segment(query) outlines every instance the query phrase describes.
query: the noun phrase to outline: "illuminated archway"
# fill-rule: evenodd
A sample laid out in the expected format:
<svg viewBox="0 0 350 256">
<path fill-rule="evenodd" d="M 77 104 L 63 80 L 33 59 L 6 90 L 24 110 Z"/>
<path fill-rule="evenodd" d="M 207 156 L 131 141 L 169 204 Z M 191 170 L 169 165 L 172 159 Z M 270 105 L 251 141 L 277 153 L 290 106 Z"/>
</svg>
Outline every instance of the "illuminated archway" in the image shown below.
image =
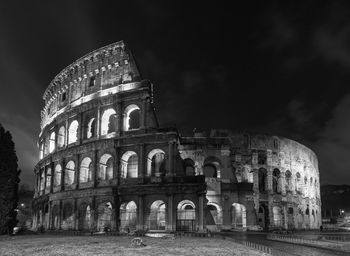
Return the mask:
<svg viewBox="0 0 350 256">
<path fill-rule="evenodd" d="M 128 151 L 124 153 L 121 159 L 121 177 L 124 178 L 137 178 L 138 176 L 138 158 L 137 154 L 133 151 Z"/>
<path fill-rule="evenodd" d="M 146 224 L 149 230 L 165 230 L 165 212 L 166 208 L 165 203 L 161 200 L 156 200 L 158 201 L 154 201 L 150 206 L 148 214 L 146 214 L 147 218 L 146 219 Z"/>
<path fill-rule="evenodd" d="M 127 106 L 124 111 L 124 118 L 123 122 L 124 126 L 124 131 L 127 131 L 140 128 L 140 109 L 137 105 L 133 104 L 128 106 Z"/>
<path fill-rule="evenodd" d="M 108 154 L 105 154 L 101 156 L 99 164 L 99 168 L 98 179 L 103 180 L 108 180 L 113 178 L 113 159 L 112 155 Z"/>
<path fill-rule="evenodd" d="M 68 144 L 74 143 L 77 142 L 78 136 L 78 132 L 79 124 L 77 120 L 76 120 L 72 121 L 72 122 L 69 127 L 68 138 Z"/>
<path fill-rule="evenodd" d="M 65 169 L 65 176 L 64 174 L 65 181 L 65 185 L 70 185 L 74 183 L 75 173 L 75 163 L 73 161 L 69 161 L 66 166 Z"/>
<path fill-rule="evenodd" d="M 92 160 L 88 157 L 85 157 L 81 162 L 79 176 L 79 182 L 82 183 L 88 182 L 92 180 L 92 176 L 93 168 Z"/>
<path fill-rule="evenodd" d="M 233 203 L 231 209 L 231 220 L 232 226 L 235 230 L 236 229 L 246 228 L 246 207 L 242 204 L 237 203 Z"/>
<path fill-rule="evenodd" d="M 105 135 L 116 131 L 117 120 L 116 119 L 116 111 L 113 109 L 111 108 L 104 111 L 102 116 L 101 119 L 101 135 Z"/>
<path fill-rule="evenodd" d="M 196 220 L 195 205 L 192 201 L 188 200 L 184 200 L 180 202 L 179 201 L 177 208 L 177 213 L 176 230 L 179 231 L 195 231 L 196 227 Z"/>
<path fill-rule="evenodd" d="M 149 152 L 147 159 L 147 172 L 148 176 L 164 176 L 165 174 L 165 153 L 163 150 L 159 149 L 153 149 L 153 150 Z"/>
<path fill-rule="evenodd" d="M 135 202 L 133 201 L 131 201 L 127 203 L 123 203 L 120 207 L 120 219 L 121 221 L 120 226 L 121 230 L 126 231 L 132 231 L 136 230 L 137 220 L 137 206 Z"/>
</svg>

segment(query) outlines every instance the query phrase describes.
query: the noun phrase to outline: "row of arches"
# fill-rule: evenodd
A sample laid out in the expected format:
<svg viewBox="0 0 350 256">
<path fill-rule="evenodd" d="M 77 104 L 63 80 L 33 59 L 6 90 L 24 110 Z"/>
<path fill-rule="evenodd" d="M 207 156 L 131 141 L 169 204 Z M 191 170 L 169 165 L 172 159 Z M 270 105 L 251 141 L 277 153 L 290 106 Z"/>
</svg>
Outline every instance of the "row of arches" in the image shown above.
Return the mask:
<svg viewBox="0 0 350 256">
<path fill-rule="evenodd" d="M 64 185 L 70 185 L 75 183 L 76 179 L 75 175 L 78 168 L 75 161 L 70 160 L 63 166 L 57 163 L 54 169 L 54 173 L 52 173 L 51 168 L 42 171 L 38 178 L 38 191 L 43 191 L 45 187 L 49 188 L 51 184 L 51 179 L 53 175 L 53 186 L 60 186 L 61 184 L 63 172 L 64 172 Z M 166 153 L 161 149 L 152 149 L 147 156 L 147 176 L 164 176 L 166 171 L 165 165 Z M 139 175 L 139 161 L 137 153 L 133 151 L 127 151 L 122 155 L 120 163 L 120 178 L 137 178 Z M 108 153 L 104 153 L 100 158 L 98 162 L 96 174 L 97 176 L 97 180 L 108 180 L 113 179 L 115 175 L 114 170 L 114 159 L 112 155 Z M 79 183 L 84 183 L 92 181 L 95 168 L 95 164 L 90 157 L 85 157 L 80 161 L 79 172 Z"/>
<path fill-rule="evenodd" d="M 56 139 L 56 131 L 52 131 L 43 141 L 40 146 L 40 159 L 42 159 L 44 155 L 54 152 L 56 148 L 61 148 L 67 145 L 78 142 L 79 136 L 83 139 L 90 139 L 95 137 L 98 135 L 105 136 L 112 134 L 118 130 L 118 120 L 116 111 L 112 108 L 108 108 L 103 111 L 100 120 L 100 131 L 98 131 L 97 117 L 93 115 L 87 115 L 85 116 L 82 124 L 79 124 L 78 120 L 72 120 L 67 127 L 63 125 L 59 127 Z M 122 121 L 123 131 L 129 131 L 139 129 L 141 126 L 141 110 L 139 106 L 135 104 L 131 104 L 125 108 L 122 116 L 123 120 Z M 82 125 L 83 129 L 78 128 Z M 78 133 L 81 129 L 82 134 Z"/>
<path fill-rule="evenodd" d="M 67 203 L 63 204 L 62 215 L 62 219 L 60 219 L 60 212 L 59 205 L 54 205 L 51 211 L 51 229 L 59 229 L 68 230 L 72 229 L 85 230 L 110 231 L 115 229 L 118 222 L 120 231 L 130 232 L 136 230 L 139 220 L 139 214 L 141 210 L 144 217 L 142 226 L 147 230 L 166 230 L 168 218 L 168 213 L 167 204 L 162 200 L 155 200 L 144 209 L 140 210 L 135 201 L 128 201 L 121 204 L 118 210 L 119 220 L 116 220 L 116 210 L 111 202 L 105 202 L 98 204 L 95 212 L 91 205 L 87 203 L 80 204 L 76 213 L 74 213 L 73 203 Z M 175 209 L 176 223 L 176 231 L 195 231 L 197 228 L 197 217 L 196 206 L 193 201 L 185 199 L 181 201 L 177 204 Z M 246 209 L 243 204 L 233 203 L 231 207 L 231 224 L 232 228 L 237 229 L 246 228 Z M 222 225 L 222 211 L 219 205 L 210 202 L 207 207 L 212 217 L 215 216 L 214 225 Z"/>
<path fill-rule="evenodd" d="M 295 188 L 295 192 L 302 194 L 311 196 L 315 196 L 317 193 L 318 184 L 316 179 L 304 177 L 304 182 L 302 182 L 301 176 L 299 172 L 296 173 L 295 178 L 293 177 L 292 173 L 288 170 L 284 173 L 285 177 L 283 181 L 281 170 L 275 168 L 272 173 L 272 191 L 277 194 L 281 194 L 283 189 L 282 187 L 284 184 L 284 190 L 292 192 Z M 258 187 L 260 192 L 264 192 L 268 190 L 268 179 L 267 170 L 261 167 L 258 171 Z M 310 183 L 307 181 L 310 180 Z M 314 193 L 310 192 L 314 191 Z M 304 187 L 304 192 L 303 190 Z M 294 184 L 294 188 L 293 187 Z"/>
</svg>

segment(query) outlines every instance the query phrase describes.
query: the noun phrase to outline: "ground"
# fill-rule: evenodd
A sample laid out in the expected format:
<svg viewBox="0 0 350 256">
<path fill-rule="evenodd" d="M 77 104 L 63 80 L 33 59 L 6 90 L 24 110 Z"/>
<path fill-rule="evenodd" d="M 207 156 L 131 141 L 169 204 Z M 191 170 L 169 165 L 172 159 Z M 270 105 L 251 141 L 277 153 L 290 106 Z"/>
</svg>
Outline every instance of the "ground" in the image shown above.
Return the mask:
<svg viewBox="0 0 350 256">
<path fill-rule="evenodd" d="M 57 256 L 104 255 L 118 255 L 122 256 L 139 255 L 145 256 L 154 255 L 165 255 L 163 256 L 182 255 L 186 256 L 189 255 L 215 255 L 219 256 L 230 255 L 249 255 L 256 256 L 265 254 L 247 248 L 242 245 L 229 241 L 211 238 L 188 238 L 190 237 L 170 239 L 142 237 L 143 241 L 146 246 L 141 248 L 132 248 L 131 243 L 132 237 L 122 236 L 124 237 L 110 236 L 71 236 L 49 235 L 23 235 L 14 237 L 4 236 L 0 237 L 0 256 L 8 255 L 15 256 L 20 255 L 41 256 L 48 256 L 53 255 Z"/>
</svg>

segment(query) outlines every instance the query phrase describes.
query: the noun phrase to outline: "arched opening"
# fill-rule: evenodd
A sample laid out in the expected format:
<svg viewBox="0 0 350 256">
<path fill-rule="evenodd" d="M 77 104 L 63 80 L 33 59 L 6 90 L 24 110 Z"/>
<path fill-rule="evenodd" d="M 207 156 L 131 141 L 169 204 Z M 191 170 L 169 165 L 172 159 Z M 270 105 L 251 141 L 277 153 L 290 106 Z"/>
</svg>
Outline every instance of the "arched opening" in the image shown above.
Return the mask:
<svg viewBox="0 0 350 256">
<path fill-rule="evenodd" d="M 273 209 L 273 215 L 274 227 L 277 228 L 283 227 L 282 218 L 282 212 L 280 207 L 276 206 L 274 206 Z"/>
<path fill-rule="evenodd" d="M 88 182 L 92 180 L 92 178 L 93 166 L 92 161 L 89 157 L 85 157 L 81 162 L 79 176 L 79 182 L 82 183 Z"/>
<path fill-rule="evenodd" d="M 165 220 L 165 213 L 166 207 L 165 203 L 161 200 L 156 200 L 158 201 L 155 201 L 150 205 L 149 212 L 147 215 L 147 222 L 146 224 L 148 229 L 151 230 L 165 230 L 166 223 Z"/>
<path fill-rule="evenodd" d="M 101 156 L 99 164 L 99 168 L 98 179 L 101 180 L 108 180 L 113 178 L 113 159 L 111 155 L 109 154 L 103 154 L 105 155 Z"/>
<path fill-rule="evenodd" d="M 203 169 L 203 173 L 205 176 L 206 177 L 220 178 L 221 177 L 220 173 L 220 169 L 221 163 L 219 159 L 215 157 L 209 157 L 204 160 Z"/>
<path fill-rule="evenodd" d="M 79 124 L 77 120 L 73 120 L 75 121 L 72 121 L 69 127 L 68 138 L 68 144 L 74 143 L 77 142 L 78 136 L 78 132 Z"/>
<path fill-rule="evenodd" d="M 294 211 L 293 207 L 289 207 L 288 210 L 288 229 L 293 229 L 294 227 Z"/>
<path fill-rule="evenodd" d="M 65 176 L 64 174 L 65 181 L 65 185 L 70 185 L 74 183 L 75 173 L 75 163 L 73 161 L 69 161 L 66 166 L 65 171 Z"/>
<path fill-rule="evenodd" d="M 81 230 L 90 231 L 92 228 L 91 223 L 92 225 L 92 213 L 90 205 L 84 203 L 80 205 L 78 215 L 78 229 Z"/>
<path fill-rule="evenodd" d="M 39 159 L 42 159 L 44 155 L 44 151 L 43 146 L 44 148 L 43 143 L 41 143 L 40 146 L 39 155 Z"/>
<path fill-rule="evenodd" d="M 85 135 L 87 139 L 88 139 L 92 138 L 96 136 L 96 118 L 91 118 L 88 122 L 86 126 L 86 131 Z"/>
<path fill-rule="evenodd" d="M 258 211 L 258 225 L 262 227 L 264 230 L 268 229 L 269 225 L 269 214 L 268 207 L 264 204 L 260 204 Z"/>
<path fill-rule="evenodd" d="M 296 173 L 296 177 L 295 186 L 296 192 L 300 194 L 301 192 L 301 183 L 300 185 L 301 181 L 301 176 L 299 172 Z"/>
<path fill-rule="evenodd" d="M 112 204 L 109 202 L 105 203 L 101 203 L 98 207 L 98 213 L 97 230 L 100 232 L 108 232 L 112 230 L 113 218 L 113 211 Z"/>
<path fill-rule="evenodd" d="M 147 172 L 148 176 L 155 176 L 159 177 L 160 176 L 164 176 L 166 172 L 165 169 L 165 153 L 163 150 L 159 149 L 153 149 L 153 150 L 149 152 L 147 159 Z"/>
<path fill-rule="evenodd" d="M 137 220 L 137 206 L 135 202 L 133 201 L 131 201 L 127 203 L 123 203 L 120 208 L 120 219 L 121 223 L 120 224 L 120 228 L 122 231 L 126 231 L 128 232 L 136 230 Z"/>
<path fill-rule="evenodd" d="M 51 168 L 47 168 L 46 173 L 46 190 L 50 190 L 51 186 L 51 174 L 52 176 Z"/>
<path fill-rule="evenodd" d="M 110 109 L 105 110 L 102 116 L 101 121 L 101 135 L 105 135 L 116 131 L 117 123 L 117 117 L 116 113 L 114 109 L 110 108 Z"/>
<path fill-rule="evenodd" d="M 40 191 L 42 192 L 44 191 L 45 181 L 45 173 L 44 169 L 41 170 L 40 185 Z"/>
<path fill-rule="evenodd" d="M 74 229 L 74 220 L 73 207 L 71 203 L 65 203 L 63 207 L 63 215 L 62 224 L 61 228 L 64 230 L 70 230 Z"/>
<path fill-rule="evenodd" d="M 243 166 L 242 171 L 242 182 L 254 183 L 253 182 L 253 173 L 251 169 L 248 165 L 244 165 L 246 166 Z"/>
<path fill-rule="evenodd" d="M 179 231 L 195 231 L 196 227 L 196 220 L 195 205 L 192 201 L 188 200 L 184 200 L 180 202 L 179 201 L 177 208 L 177 213 L 176 230 Z"/>
<path fill-rule="evenodd" d="M 267 189 L 267 173 L 266 169 L 262 168 L 260 168 L 258 172 L 258 180 L 259 184 L 258 182 L 259 191 L 261 192 L 265 192 Z"/>
<path fill-rule="evenodd" d="M 297 217 L 297 222 L 299 230 L 300 229 L 303 227 L 303 221 L 304 217 L 301 209 L 299 209 Z"/>
<path fill-rule="evenodd" d="M 221 225 L 223 220 L 222 211 L 221 207 L 218 204 L 210 202 L 210 203 L 207 204 L 207 208 L 209 215 L 208 217 L 207 215 L 206 224 L 209 225 Z"/>
<path fill-rule="evenodd" d="M 195 174 L 195 163 L 192 159 L 188 158 L 186 158 L 183 162 L 185 173 L 186 176 L 194 176 Z"/>
<path fill-rule="evenodd" d="M 232 228 L 237 229 L 245 229 L 246 227 L 246 207 L 242 204 L 237 203 L 233 203 L 231 209 L 231 218 Z"/>
<path fill-rule="evenodd" d="M 51 229 L 55 230 L 59 229 L 59 207 L 58 205 L 54 205 L 52 208 L 51 213 L 52 213 L 51 224 Z"/>
<path fill-rule="evenodd" d="M 311 219 L 310 220 L 310 224 L 311 228 L 315 228 L 316 224 L 315 226 L 315 212 L 316 211 L 312 210 Z"/>
<path fill-rule="evenodd" d="M 58 147 L 64 147 L 65 143 L 65 127 L 63 126 L 61 126 L 58 133 L 57 142 Z"/>
<path fill-rule="evenodd" d="M 128 151 L 124 153 L 121 159 L 121 177 L 124 178 L 137 178 L 138 176 L 138 157 L 136 153 L 132 151 Z"/>
<path fill-rule="evenodd" d="M 274 169 L 273 174 L 273 192 L 277 194 L 280 194 L 281 192 L 281 175 L 279 169 Z"/>
<path fill-rule="evenodd" d="M 290 171 L 288 169 L 285 174 L 286 183 L 285 187 L 286 191 L 291 191 L 292 189 L 292 175 Z"/>
<path fill-rule="evenodd" d="M 56 133 L 54 132 L 52 132 L 50 136 L 49 145 L 49 153 L 52 153 L 55 149 L 55 143 Z"/>
<path fill-rule="evenodd" d="M 60 186 L 61 184 L 61 182 L 62 168 L 60 164 L 57 164 L 55 168 L 54 177 L 54 186 Z"/>
<path fill-rule="evenodd" d="M 124 115 L 124 131 L 127 131 L 140 128 L 140 117 L 141 117 L 140 113 L 140 109 L 137 105 L 133 104 L 125 108 Z"/>
</svg>

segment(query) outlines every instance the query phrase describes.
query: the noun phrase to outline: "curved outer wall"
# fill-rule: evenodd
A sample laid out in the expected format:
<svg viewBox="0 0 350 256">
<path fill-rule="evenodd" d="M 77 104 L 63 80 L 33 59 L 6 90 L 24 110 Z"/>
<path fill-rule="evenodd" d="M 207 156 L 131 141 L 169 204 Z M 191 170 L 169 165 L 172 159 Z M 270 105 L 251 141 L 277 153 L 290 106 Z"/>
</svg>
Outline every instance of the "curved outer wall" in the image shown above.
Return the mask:
<svg viewBox="0 0 350 256">
<path fill-rule="evenodd" d="M 142 79 L 131 53 L 124 43 L 120 41 L 89 53 L 61 71 L 52 81 L 44 94 L 45 106 L 41 114 L 41 131 L 39 139 L 40 159 L 35 168 L 36 182 L 33 204 L 33 227 L 54 230 L 116 231 L 144 230 L 193 231 L 239 229 L 317 229 L 321 223 L 321 207 L 317 158 L 311 150 L 294 141 L 279 137 L 253 134 L 238 134 L 223 130 L 213 130 L 209 133 L 197 133 L 192 137 L 180 137 L 175 128 L 159 128 L 153 104 L 153 87 L 150 82 Z"/>
</svg>

